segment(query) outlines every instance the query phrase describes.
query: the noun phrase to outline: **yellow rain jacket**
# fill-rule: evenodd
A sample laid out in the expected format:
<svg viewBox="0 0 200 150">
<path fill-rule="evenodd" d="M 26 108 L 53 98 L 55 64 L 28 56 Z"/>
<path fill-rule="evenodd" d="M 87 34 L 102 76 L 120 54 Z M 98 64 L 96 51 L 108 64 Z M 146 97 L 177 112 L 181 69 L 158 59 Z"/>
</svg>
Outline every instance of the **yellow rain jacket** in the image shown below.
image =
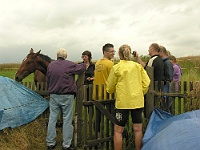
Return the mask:
<svg viewBox="0 0 200 150">
<path fill-rule="evenodd" d="M 118 109 L 130 109 L 143 108 L 144 106 L 144 94 L 146 94 L 147 93 L 150 82 L 150 80 L 146 72 L 143 67 L 139 64 L 132 61 L 120 60 L 119 64 L 114 65 L 110 72 L 107 82 L 107 86 L 106 89 L 108 93 L 112 93 L 116 92 L 116 98 L 115 107 Z"/>
</svg>

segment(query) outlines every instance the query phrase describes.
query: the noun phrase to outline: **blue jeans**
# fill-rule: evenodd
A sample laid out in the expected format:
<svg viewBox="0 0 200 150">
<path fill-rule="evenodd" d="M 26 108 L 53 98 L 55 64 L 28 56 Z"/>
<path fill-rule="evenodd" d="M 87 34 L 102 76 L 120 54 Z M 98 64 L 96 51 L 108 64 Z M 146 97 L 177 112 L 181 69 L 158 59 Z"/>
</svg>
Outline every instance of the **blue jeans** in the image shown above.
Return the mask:
<svg viewBox="0 0 200 150">
<path fill-rule="evenodd" d="M 72 119 L 73 113 L 74 99 L 74 95 L 64 95 L 50 94 L 50 100 L 49 105 L 50 113 L 48 127 L 46 140 L 47 144 L 47 146 L 54 145 L 56 144 L 56 125 L 58 117 L 62 109 L 63 119 L 63 126 L 62 130 L 63 134 L 63 141 L 62 146 L 65 147 L 70 147 L 73 136 L 73 130 Z"/>
</svg>

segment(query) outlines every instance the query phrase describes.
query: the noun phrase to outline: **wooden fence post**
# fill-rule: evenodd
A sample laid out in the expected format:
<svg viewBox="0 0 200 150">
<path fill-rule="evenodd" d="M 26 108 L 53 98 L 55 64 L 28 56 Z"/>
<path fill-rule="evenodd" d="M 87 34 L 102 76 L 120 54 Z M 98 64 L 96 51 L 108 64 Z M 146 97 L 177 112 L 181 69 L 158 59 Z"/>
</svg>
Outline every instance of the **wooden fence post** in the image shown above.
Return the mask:
<svg viewBox="0 0 200 150">
<path fill-rule="evenodd" d="M 146 105 L 144 109 L 145 109 L 146 114 L 146 118 L 147 118 L 149 119 L 154 108 L 154 92 L 153 94 L 154 88 L 154 74 L 153 72 L 154 68 L 152 67 L 148 67 L 147 65 L 146 70 L 148 75 L 151 81 L 150 83 L 148 93 L 147 91 L 145 102 L 146 100 L 145 104 L 146 102 L 145 106 Z"/>
<path fill-rule="evenodd" d="M 77 88 L 76 103 L 75 114 L 76 112 L 75 116 L 78 118 L 75 118 L 77 124 L 74 126 L 78 128 L 76 129 L 75 130 L 76 134 L 74 135 L 77 137 L 74 137 L 75 141 L 73 142 L 78 145 L 74 145 L 77 146 L 79 146 L 82 142 L 81 138 L 82 140 L 82 113 L 83 99 L 83 95 L 84 91 L 83 93 L 84 76 L 85 76 L 84 73 L 80 75 L 79 74 L 77 81 Z"/>
<path fill-rule="evenodd" d="M 186 107 L 187 106 L 189 105 L 186 105 L 187 101 L 187 99 L 188 98 L 184 97 L 184 112 L 191 110 L 190 109 L 190 104 L 188 108 L 187 110 Z M 185 80 L 183 83 L 183 91 L 185 95 L 187 92 L 187 87 L 188 89 L 187 84 L 187 82 Z"/>
</svg>

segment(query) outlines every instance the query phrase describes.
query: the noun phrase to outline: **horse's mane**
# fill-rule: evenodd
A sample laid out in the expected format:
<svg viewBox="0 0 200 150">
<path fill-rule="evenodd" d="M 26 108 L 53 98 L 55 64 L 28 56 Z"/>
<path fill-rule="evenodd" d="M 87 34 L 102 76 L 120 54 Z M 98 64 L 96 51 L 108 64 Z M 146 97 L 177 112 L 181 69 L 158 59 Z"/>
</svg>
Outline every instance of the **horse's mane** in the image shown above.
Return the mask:
<svg viewBox="0 0 200 150">
<path fill-rule="evenodd" d="M 52 60 L 49 56 L 42 54 L 37 55 L 42 58 L 44 61 L 51 62 Z M 29 55 L 33 55 L 35 53 L 29 53 L 31 54 L 27 54 Z"/>
<path fill-rule="evenodd" d="M 39 54 L 39 55 L 42 59 L 46 61 L 51 62 L 53 60 L 48 56 L 43 54 Z"/>
</svg>

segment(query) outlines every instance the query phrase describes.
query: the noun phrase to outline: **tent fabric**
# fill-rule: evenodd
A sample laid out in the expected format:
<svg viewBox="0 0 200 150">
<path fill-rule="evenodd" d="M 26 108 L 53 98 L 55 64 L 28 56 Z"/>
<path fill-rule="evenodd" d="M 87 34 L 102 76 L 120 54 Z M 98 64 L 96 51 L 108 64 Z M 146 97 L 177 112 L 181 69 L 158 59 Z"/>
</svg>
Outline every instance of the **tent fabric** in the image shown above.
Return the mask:
<svg viewBox="0 0 200 150">
<path fill-rule="evenodd" d="M 2 118 L 3 112 L 3 110 L 0 110 L 0 123 Z"/>
<path fill-rule="evenodd" d="M 33 91 L 19 83 L 9 78 L 0 76 L 0 130 L 10 127 L 13 128 L 26 124 L 32 121 L 45 111 L 48 107 L 48 101 Z"/>
<path fill-rule="evenodd" d="M 166 112 L 159 109 L 155 108 L 151 115 L 150 120 L 143 138 L 143 145 L 142 150 L 195 150 L 199 150 L 200 148 L 200 117 L 200 110 L 197 110 L 185 113 L 180 115 L 174 116 Z"/>
</svg>

